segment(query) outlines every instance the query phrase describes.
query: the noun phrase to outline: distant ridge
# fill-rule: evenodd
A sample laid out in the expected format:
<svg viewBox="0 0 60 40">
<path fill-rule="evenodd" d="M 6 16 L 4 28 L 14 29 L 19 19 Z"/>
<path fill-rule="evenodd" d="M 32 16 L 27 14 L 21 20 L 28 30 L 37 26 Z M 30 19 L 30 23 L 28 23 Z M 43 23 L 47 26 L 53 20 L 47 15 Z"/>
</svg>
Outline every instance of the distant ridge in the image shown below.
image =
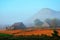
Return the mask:
<svg viewBox="0 0 60 40">
<path fill-rule="evenodd" d="M 53 19 L 51 18 L 56 18 L 60 19 L 59 16 L 60 18 L 60 11 L 56 11 L 52 9 L 48 8 L 43 8 L 33 16 L 26 21 L 28 25 L 28 26 L 33 24 L 34 25 L 33 23 L 35 19 L 39 19 L 44 22 L 44 20 L 46 20 L 48 18 Z"/>
<path fill-rule="evenodd" d="M 16 23 L 15 23 L 9 27 L 5 29 L 14 30 L 25 29 L 26 27 L 22 22 L 18 22 Z"/>
</svg>

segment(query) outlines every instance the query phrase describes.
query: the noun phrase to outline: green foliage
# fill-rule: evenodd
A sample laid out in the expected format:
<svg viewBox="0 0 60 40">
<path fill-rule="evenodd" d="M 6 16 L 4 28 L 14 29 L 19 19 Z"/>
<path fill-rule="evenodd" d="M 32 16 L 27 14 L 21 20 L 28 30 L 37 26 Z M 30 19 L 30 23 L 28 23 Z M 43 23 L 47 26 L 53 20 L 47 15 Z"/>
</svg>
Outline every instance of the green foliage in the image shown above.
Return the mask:
<svg viewBox="0 0 60 40">
<path fill-rule="evenodd" d="M 55 40 L 59 40 L 60 38 L 60 36 L 59 36 L 57 31 L 56 30 L 52 31 L 55 33 L 52 33 L 52 38 Z"/>
<path fill-rule="evenodd" d="M 5 40 L 10 38 L 14 36 L 12 35 L 0 33 L 0 40 Z"/>
<path fill-rule="evenodd" d="M 11 37 L 12 35 L 0 33 L 0 37 Z"/>
<path fill-rule="evenodd" d="M 55 29 L 53 34 L 52 32 L 52 36 L 57 37 L 59 36 L 57 31 Z"/>
</svg>

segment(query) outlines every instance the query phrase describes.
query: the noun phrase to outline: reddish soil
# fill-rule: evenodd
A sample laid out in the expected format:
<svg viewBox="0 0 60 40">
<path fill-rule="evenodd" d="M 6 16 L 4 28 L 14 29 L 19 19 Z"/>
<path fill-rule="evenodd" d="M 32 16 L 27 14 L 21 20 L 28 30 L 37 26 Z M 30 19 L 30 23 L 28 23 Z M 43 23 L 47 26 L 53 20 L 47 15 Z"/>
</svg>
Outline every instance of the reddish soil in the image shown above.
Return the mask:
<svg viewBox="0 0 60 40">
<path fill-rule="evenodd" d="M 11 34 L 15 35 L 16 36 L 25 35 L 23 36 L 30 35 L 39 35 L 44 34 L 50 36 L 52 36 L 53 30 L 54 29 L 35 29 L 33 30 L 0 30 L 0 33 Z M 58 33 L 59 37 L 60 35 L 60 29 L 57 29 Z"/>
</svg>

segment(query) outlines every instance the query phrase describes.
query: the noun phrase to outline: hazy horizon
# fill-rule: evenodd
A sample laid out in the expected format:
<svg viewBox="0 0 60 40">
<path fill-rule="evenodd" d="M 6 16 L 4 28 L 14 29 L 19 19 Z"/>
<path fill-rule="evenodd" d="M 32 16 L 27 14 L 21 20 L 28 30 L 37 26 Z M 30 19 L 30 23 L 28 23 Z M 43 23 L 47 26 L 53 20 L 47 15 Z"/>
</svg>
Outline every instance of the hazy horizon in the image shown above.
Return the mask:
<svg viewBox="0 0 60 40">
<path fill-rule="evenodd" d="M 60 11 L 60 7 L 59 3 L 60 5 L 60 0 L 0 0 L 0 24 L 12 24 L 16 22 L 25 22 L 25 20 L 27 20 L 38 12 L 43 8 L 49 8 L 53 10 Z M 45 15 L 44 13 L 43 15 Z"/>
</svg>

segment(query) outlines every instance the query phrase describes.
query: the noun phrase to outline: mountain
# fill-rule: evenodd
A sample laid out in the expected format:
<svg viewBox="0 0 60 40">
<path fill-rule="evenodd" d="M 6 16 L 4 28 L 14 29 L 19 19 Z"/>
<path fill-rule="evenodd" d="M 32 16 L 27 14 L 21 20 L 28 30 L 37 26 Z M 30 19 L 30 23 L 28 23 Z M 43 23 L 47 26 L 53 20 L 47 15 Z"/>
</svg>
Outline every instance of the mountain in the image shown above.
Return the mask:
<svg viewBox="0 0 60 40">
<path fill-rule="evenodd" d="M 36 26 L 41 27 L 43 23 L 43 22 L 38 19 L 34 20 L 35 27 Z"/>
<path fill-rule="evenodd" d="M 15 23 L 11 26 L 5 29 L 25 29 L 26 27 L 22 22 L 19 22 Z"/>
<path fill-rule="evenodd" d="M 29 23 L 27 23 L 30 27 L 30 25 L 34 25 L 34 21 L 35 19 L 39 19 L 44 22 L 44 20 L 48 18 L 53 19 L 51 18 L 56 18 L 60 19 L 59 16 L 60 18 L 60 11 L 56 11 L 49 8 L 44 8 L 42 9 L 33 16 L 26 21 Z"/>
</svg>

